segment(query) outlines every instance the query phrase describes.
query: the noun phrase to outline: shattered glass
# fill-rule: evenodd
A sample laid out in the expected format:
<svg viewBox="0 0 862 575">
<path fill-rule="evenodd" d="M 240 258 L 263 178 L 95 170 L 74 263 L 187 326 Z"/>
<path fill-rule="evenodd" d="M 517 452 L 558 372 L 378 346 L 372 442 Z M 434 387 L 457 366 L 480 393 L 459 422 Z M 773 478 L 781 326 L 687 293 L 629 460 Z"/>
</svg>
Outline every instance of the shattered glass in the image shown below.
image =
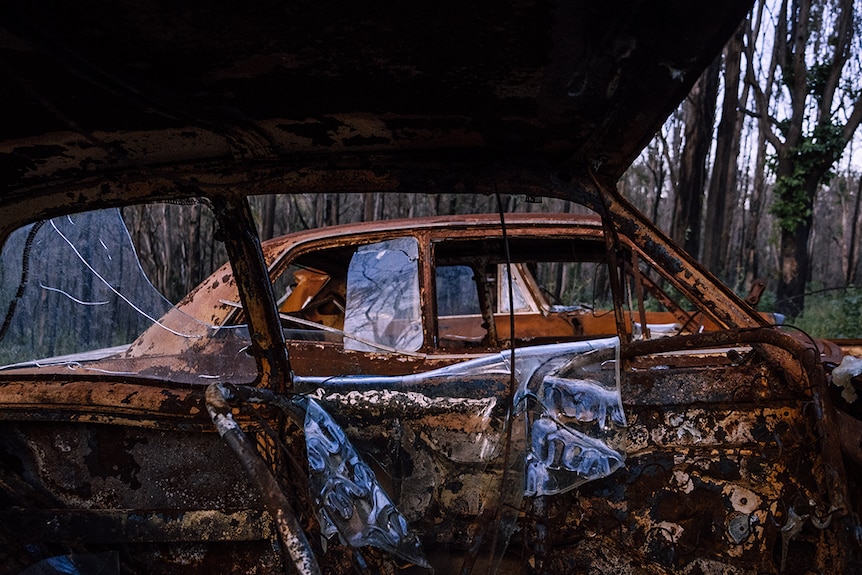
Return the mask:
<svg viewBox="0 0 862 575">
<path fill-rule="evenodd" d="M 420 348 L 423 341 L 422 337 L 418 263 L 418 241 L 411 236 L 384 241 L 359 247 L 351 260 L 348 268 L 344 331 L 354 337 L 345 339 L 345 349 L 359 351 L 389 351 L 394 350 L 412 352 Z"/>
<path fill-rule="evenodd" d="M 3 364 L 114 347 L 129 343 L 167 311 L 172 305 L 149 283 L 142 270 L 118 209 L 65 216 L 16 230 L 3 249 L 3 301 L 5 309 L 15 299 L 17 304 L 3 343 Z M 19 297 L 15 297 L 18 285 L 24 285 Z M 25 248 L 30 249 L 24 262 Z"/>
</svg>

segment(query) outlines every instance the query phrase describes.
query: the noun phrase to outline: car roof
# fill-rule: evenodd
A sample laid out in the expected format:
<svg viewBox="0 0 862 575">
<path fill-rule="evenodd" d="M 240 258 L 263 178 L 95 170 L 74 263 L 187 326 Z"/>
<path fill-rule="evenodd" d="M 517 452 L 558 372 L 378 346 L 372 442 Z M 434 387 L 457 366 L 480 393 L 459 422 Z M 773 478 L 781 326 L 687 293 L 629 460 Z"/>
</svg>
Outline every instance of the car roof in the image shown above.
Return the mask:
<svg viewBox="0 0 862 575">
<path fill-rule="evenodd" d="M 589 214 L 526 212 L 512 212 L 501 214 L 467 214 L 388 219 L 352 223 L 316 228 L 294 232 L 266 242 L 274 244 L 287 241 L 297 243 L 325 238 L 333 239 L 359 235 L 389 235 L 398 232 L 440 231 L 446 233 L 457 230 L 491 231 L 496 234 L 500 233 L 502 222 L 508 228 L 540 231 L 549 228 L 580 228 L 601 229 L 601 221 L 599 215 Z"/>
<path fill-rule="evenodd" d="M 3 67 L 0 161 L 8 183 L 0 195 L 0 239 L 20 224 L 68 212 L 135 202 L 221 193 L 412 191 L 555 195 L 549 176 L 561 173 L 577 185 L 588 185 L 593 176 L 615 182 L 686 94 L 751 7 L 752 0 L 627 0 L 548 2 L 544 0 L 413 3 L 327 1 L 170 3 L 153 0 L 122 0 L 118 2 L 37 0 L 5 3 L 0 10 L 0 57 Z"/>
<path fill-rule="evenodd" d="M 466 214 L 462 215 L 432 216 L 370 221 L 315 228 L 291 233 L 265 241 L 262 245 L 264 258 L 269 267 L 279 267 L 278 261 L 284 261 L 308 250 L 313 253 L 322 247 L 336 247 L 384 240 L 406 235 L 429 234 L 433 242 L 443 238 L 456 240 L 480 237 L 500 237 L 502 233 L 501 218 L 500 214 Z M 515 213 L 504 213 L 504 219 L 509 237 L 528 237 L 545 236 L 553 229 L 573 234 L 582 234 L 588 230 L 590 236 L 601 238 L 602 226 L 599 216 L 562 213 Z M 319 259 L 315 267 L 327 267 Z"/>
</svg>

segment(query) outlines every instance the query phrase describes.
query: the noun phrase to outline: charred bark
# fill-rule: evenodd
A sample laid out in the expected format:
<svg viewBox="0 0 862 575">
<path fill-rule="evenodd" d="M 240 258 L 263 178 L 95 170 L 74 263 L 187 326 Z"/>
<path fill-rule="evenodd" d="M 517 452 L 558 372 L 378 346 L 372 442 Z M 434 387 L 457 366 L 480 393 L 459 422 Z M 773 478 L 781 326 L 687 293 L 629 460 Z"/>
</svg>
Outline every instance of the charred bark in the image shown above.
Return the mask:
<svg viewBox="0 0 862 575">
<path fill-rule="evenodd" d="M 686 103 L 685 145 L 683 152 L 675 209 L 675 215 L 672 235 L 675 241 L 691 254 L 697 255 L 699 251 L 703 198 L 707 176 L 706 161 L 711 144 L 718 87 L 718 75 L 720 62 L 717 58 L 704 73 L 692 90 Z"/>
<path fill-rule="evenodd" d="M 726 46 L 724 56 L 724 94 L 721 119 L 717 130 L 714 166 L 708 190 L 706 220 L 711 230 L 710 240 L 704 242 L 702 259 L 707 268 L 720 277 L 725 277 L 727 272 L 726 249 L 730 242 L 729 233 L 729 225 L 736 199 L 737 161 L 740 146 L 739 89 L 744 30 L 741 26 Z"/>
</svg>

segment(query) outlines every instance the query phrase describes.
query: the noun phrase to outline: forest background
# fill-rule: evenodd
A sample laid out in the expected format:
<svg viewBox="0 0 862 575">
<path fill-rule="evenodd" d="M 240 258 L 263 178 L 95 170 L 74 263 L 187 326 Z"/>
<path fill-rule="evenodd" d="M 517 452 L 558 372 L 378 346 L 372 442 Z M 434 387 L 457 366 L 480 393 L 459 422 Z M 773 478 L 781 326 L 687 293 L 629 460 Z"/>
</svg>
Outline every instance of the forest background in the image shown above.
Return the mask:
<svg viewBox="0 0 862 575">
<path fill-rule="evenodd" d="M 765 280 L 767 288 L 758 308 L 784 313 L 788 321 L 816 336 L 836 338 L 862 338 L 862 137 L 857 129 L 862 119 L 862 0 L 759 0 L 725 47 L 617 185 L 628 199 L 736 292 L 745 295 L 756 280 Z M 377 219 L 456 213 L 497 212 L 496 198 L 455 193 L 449 194 L 288 194 L 251 199 L 263 239 L 306 228 Z M 222 257 L 213 241 L 199 212 L 163 212 L 123 212 L 143 260 L 152 259 L 151 280 L 171 297 L 184 295 Z M 503 199 L 505 211 L 574 211 L 576 207 L 553 200 L 534 201 L 512 195 Z M 187 243 L 158 247 L 158 236 L 188 229 Z"/>
</svg>

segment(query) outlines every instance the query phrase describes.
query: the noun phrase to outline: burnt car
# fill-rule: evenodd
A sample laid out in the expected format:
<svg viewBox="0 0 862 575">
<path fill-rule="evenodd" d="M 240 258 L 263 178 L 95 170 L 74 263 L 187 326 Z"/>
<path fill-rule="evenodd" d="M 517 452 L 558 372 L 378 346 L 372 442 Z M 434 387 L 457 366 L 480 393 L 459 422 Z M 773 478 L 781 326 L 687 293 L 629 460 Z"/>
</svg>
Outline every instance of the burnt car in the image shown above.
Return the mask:
<svg viewBox="0 0 862 575">
<path fill-rule="evenodd" d="M 451 3 L 414 10 L 387 4 L 259 4 L 64 3 L 44 0 L 1 8 L 4 111 L 0 157 L 11 182 L 0 198 L 5 318 L 0 333 L 0 572 L 201 573 L 379 573 L 440 571 L 518 573 L 839 573 L 860 571 L 858 370 L 847 349 L 794 332 L 723 285 L 634 208 L 615 183 L 735 30 L 751 2 L 575 2 Z M 318 195 L 324 216 L 341 199 L 382 192 L 507 197 L 562 199 L 588 215 L 499 213 L 329 226 L 261 242 L 252 203 L 275 194 Z M 202 235 L 223 246 L 227 261 L 178 302 L 168 301 L 147 278 L 164 264 L 129 233 L 130 213 L 156 206 L 155 221 L 170 207 L 198 207 L 203 214 L 165 231 Z"/>
<path fill-rule="evenodd" d="M 21 271 L 31 289 L 21 290 L 4 338 L 19 355 L 38 353 L 24 342 L 70 353 L 9 363 L 1 371 L 6 418 L 30 420 L 3 438 L 4 453 L 22 462 L 19 478 L 42 500 L 10 514 L 28 537 L 51 541 L 123 542 L 122 561 L 136 566 L 155 540 L 183 541 L 202 566 L 213 554 L 206 541 L 273 540 L 280 529 L 267 523 L 288 500 L 281 490 L 300 489 L 302 523 L 281 530 L 283 540 L 300 525 L 316 520 L 312 533 L 336 543 L 384 549 L 399 562 L 425 567 L 487 563 L 504 572 L 524 568 L 511 551 L 526 546 L 532 563 L 550 571 L 566 571 L 610 542 L 591 534 L 613 517 L 618 530 L 608 571 L 642 562 L 639 549 L 648 544 L 658 565 L 747 570 L 844 562 L 840 522 L 831 523 L 846 484 L 824 474 L 830 452 L 810 446 L 819 422 L 806 407 L 824 399 L 808 383 L 824 365 L 841 363 L 841 350 L 827 342 L 811 343 L 775 328 L 775 319 L 723 294 L 736 307 L 699 307 L 679 294 L 692 290 L 661 265 L 666 252 L 606 226 L 594 215 L 508 213 L 372 222 L 299 232 L 264 242 L 261 251 L 290 364 L 292 389 L 279 391 L 256 386 L 255 337 L 230 263 L 221 267 L 173 307 L 146 280 L 118 209 L 65 216 L 23 229 L 7 241 L 6 269 L 22 254 Z M 124 344 L 75 352 L 46 341 L 47 334 L 81 345 L 87 327 L 114 344 L 124 308 L 148 327 Z M 281 450 L 307 455 L 307 479 L 277 469 Z M 215 429 L 235 440 L 248 474 L 219 452 Z M 310 563 L 319 553 L 327 571 L 345 569 L 345 557 L 304 544 Z M 271 549 L 247 562 L 268 570 L 281 560 Z M 34 329 L 42 313 L 58 317 L 50 330 Z M 735 311 L 750 322 L 744 329 L 726 327 Z M 819 362 L 802 364 L 807 349 L 817 349 Z M 253 485 L 267 485 L 273 500 L 256 495 Z M 810 532 L 829 546 L 804 544 Z M 159 457 L 164 449 L 184 456 Z"/>
</svg>

